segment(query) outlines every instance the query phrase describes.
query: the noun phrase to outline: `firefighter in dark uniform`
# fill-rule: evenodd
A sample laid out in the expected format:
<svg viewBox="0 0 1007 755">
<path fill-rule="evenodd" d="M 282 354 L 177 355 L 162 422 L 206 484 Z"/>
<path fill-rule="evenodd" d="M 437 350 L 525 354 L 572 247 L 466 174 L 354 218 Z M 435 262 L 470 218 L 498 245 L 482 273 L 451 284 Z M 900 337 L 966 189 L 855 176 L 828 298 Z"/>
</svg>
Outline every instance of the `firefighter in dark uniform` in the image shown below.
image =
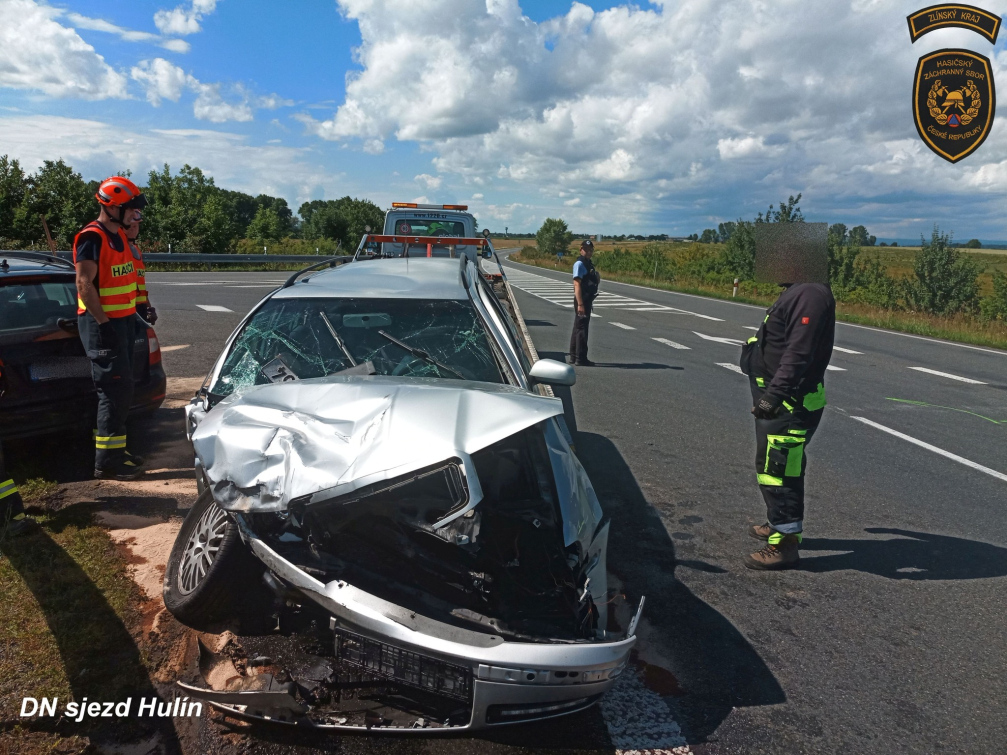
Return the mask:
<svg viewBox="0 0 1007 755">
<path fill-rule="evenodd" d="M 588 358 L 588 337 L 592 306 L 600 285 L 600 277 L 591 260 L 594 249 L 591 239 L 584 239 L 581 244 L 579 257 L 573 265 L 573 276 L 575 319 L 570 341 L 569 353 L 567 359 L 568 363 L 579 366 L 595 366 Z"/>
<path fill-rule="evenodd" d="M 820 283 L 789 284 L 768 311 L 760 330 L 743 348 L 741 366 L 750 379 L 757 438 L 756 469 L 758 482 L 767 507 L 767 523 L 750 527 L 750 536 L 766 541 L 765 547 L 747 557 L 745 566 L 759 570 L 783 569 L 798 565 L 804 514 L 804 478 L 807 464 L 806 449 L 819 425 L 826 405 L 824 378 L 833 350 L 835 323 L 835 301 L 829 285 Z"/>
<path fill-rule="evenodd" d="M 98 395 L 98 406 L 94 476 L 98 478 L 133 479 L 142 472 L 142 466 L 127 452 L 126 421 L 133 395 L 133 353 L 137 287 L 136 265 L 126 233 L 133 221 L 133 210 L 142 210 L 147 201 L 137 186 L 127 178 L 114 176 L 100 183 L 96 196 L 101 206 L 98 220 L 87 225 L 75 236 L 74 251 L 78 297 L 78 322 L 80 337 L 92 365 L 92 375 Z"/>
</svg>

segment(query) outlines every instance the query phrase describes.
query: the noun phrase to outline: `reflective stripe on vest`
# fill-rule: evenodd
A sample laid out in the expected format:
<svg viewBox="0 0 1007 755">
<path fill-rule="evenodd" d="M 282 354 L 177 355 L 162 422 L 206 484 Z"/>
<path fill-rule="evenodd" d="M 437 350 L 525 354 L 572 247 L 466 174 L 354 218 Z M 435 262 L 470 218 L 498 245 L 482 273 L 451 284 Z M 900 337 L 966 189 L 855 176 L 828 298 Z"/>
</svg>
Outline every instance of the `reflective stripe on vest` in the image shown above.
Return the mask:
<svg viewBox="0 0 1007 755">
<path fill-rule="evenodd" d="M 144 304 L 148 303 L 147 291 L 145 281 L 145 264 L 140 250 L 135 245 L 131 244 L 132 255 L 135 261 L 137 280 L 137 291 L 136 304 Z"/>
<path fill-rule="evenodd" d="M 122 251 L 115 250 L 109 242 L 109 234 L 101 224 L 94 222 L 89 224 L 76 235 L 74 243 L 74 262 L 76 263 L 76 250 L 81 234 L 88 232 L 96 232 L 101 240 L 98 265 L 97 289 L 102 309 L 109 318 L 123 318 L 134 314 L 137 295 L 137 273 L 129 243 L 121 229 L 118 234 L 122 242 Z M 85 303 L 78 297 L 78 315 L 86 313 Z"/>
</svg>

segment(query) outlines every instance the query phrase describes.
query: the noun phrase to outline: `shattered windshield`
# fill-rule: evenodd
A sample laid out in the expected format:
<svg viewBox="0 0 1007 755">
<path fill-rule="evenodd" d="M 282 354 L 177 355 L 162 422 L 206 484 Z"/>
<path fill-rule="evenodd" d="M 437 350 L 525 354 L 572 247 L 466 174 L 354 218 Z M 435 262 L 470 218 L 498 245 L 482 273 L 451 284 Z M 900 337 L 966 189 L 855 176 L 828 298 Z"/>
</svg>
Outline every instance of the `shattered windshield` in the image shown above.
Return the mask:
<svg viewBox="0 0 1007 755">
<path fill-rule="evenodd" d="M 321 377 L 348 370 L 353 373 L 416 377 L 437 377 L 499 383 L 505 382 L 492 352 L 485 329 L 469 301 L 397 299 L 299 299 L 268 300 L 241 330 L 210 392 L 221 397 L 248 386 Z"/>
</svg>

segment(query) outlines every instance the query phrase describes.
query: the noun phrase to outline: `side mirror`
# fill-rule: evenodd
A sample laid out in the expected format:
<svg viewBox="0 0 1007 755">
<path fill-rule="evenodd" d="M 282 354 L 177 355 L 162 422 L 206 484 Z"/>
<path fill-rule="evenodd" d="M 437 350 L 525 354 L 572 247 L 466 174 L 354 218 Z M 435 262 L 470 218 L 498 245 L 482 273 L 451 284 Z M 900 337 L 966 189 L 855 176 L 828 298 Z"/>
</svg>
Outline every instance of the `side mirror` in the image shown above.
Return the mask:
<svg viewBox="0 0 1007 755">
<path fill-rule="evenodd" d="M 491 233 L 489 229 L 484 229 L 482 233 L 482 234 L 484 238 L 490 238 L 488 237 L 492 234 Z"/>
<path fill-rule="evenodd" d="M 529 373 L 530 377 L 538 382 L 551 385 L 572 386 L 576 383 L 576 374 L 573 366 L 549 359 L 540 359 L 534 363 Z"/>
<path fill-rule="evenodd" d="M 493 255 L 492 251 L 489 249 L 485 249 L 482 254 L 483 258 L 486 259 L 492 259 Z"/>
</svg>

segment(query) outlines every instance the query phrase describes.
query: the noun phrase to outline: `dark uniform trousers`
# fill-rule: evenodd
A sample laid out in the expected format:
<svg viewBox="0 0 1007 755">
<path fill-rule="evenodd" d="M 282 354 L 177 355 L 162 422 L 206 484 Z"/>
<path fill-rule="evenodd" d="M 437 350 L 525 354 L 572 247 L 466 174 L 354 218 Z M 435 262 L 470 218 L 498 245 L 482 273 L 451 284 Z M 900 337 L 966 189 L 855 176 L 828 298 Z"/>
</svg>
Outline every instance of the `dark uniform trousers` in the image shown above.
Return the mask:
<svg viewBox="0 0 1007 755">
<path fill-rule="evenodd" d="M 110 319 L 117 335 L 117 346 L 112 354 L 101 343 L 98 324 L 90 314 L 78 315 L 79 333 L 87 355 L 91 362 L 93 382 L 97 390 L 98 399 L 95 469 L 102 469 L 119 461 L 126 455 L 126 422 L 134 391 L 133 366 L 134 327 L 135 315 Z"/>
<path fill-rule="evenodd" d="M 803 530 L 804 507 L 804 480 L 807 464 L 806 450 L 822 418 L 824 407 L 811 411 L 787 401 L 774 419 L 755 419 L 757 440 L 756 467 L 759 486 L 766 503 L 768 523 L 777 531 L 786 534 L 799 533 Z M 764 394 L 765 388 L 759 385 L 756 378 L 750 378 L 753 402 L 757 403 Z"/>
<path fill-rule="evenodd" d="M 575 298 L 574 303 L 575 319 L 570 341 L 569 353 L 571 357 L 578 361 L 585 361 L 588 357 L 588 339 L 593 301 L 585 301 L 585 316 L 577 315 L 577 304 Z"/>
</svg>

